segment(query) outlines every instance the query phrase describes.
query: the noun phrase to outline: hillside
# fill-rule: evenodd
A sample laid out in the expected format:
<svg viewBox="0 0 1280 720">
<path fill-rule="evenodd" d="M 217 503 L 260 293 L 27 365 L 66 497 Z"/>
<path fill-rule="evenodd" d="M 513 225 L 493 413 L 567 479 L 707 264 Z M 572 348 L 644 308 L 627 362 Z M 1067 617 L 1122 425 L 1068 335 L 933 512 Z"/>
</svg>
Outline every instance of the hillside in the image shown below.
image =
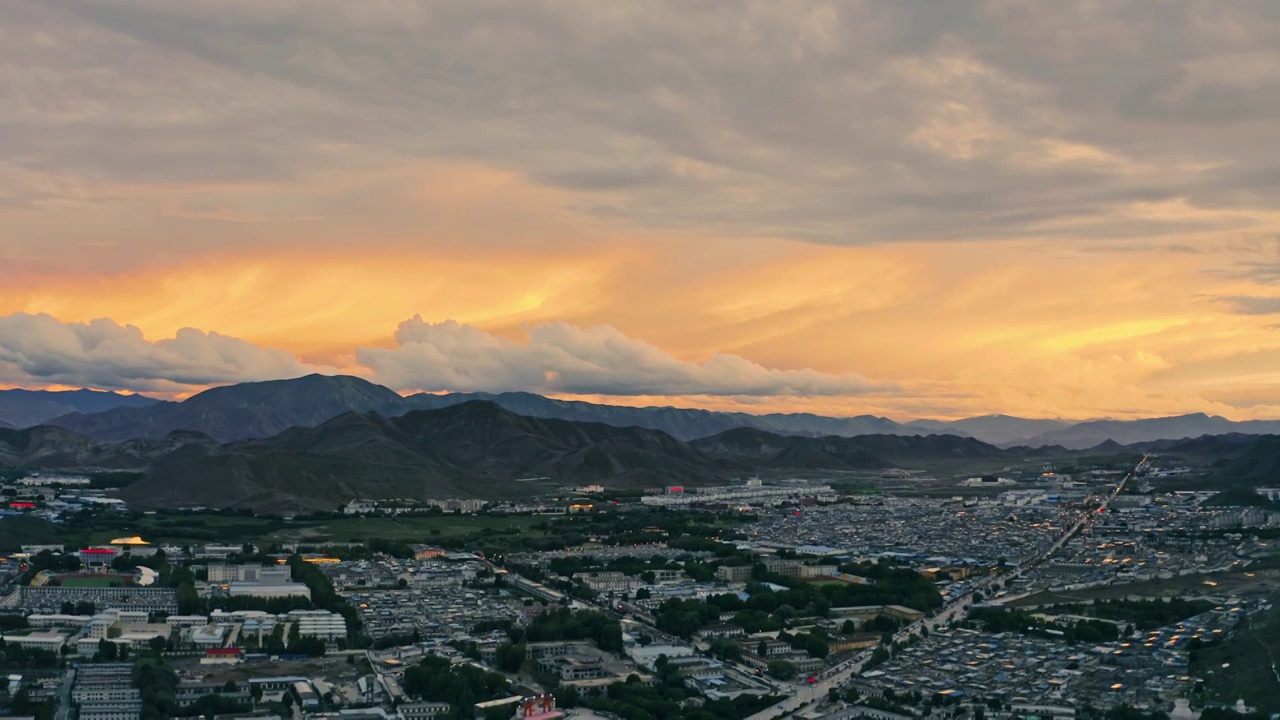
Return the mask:
<svg viewBox="0 0 1280 720">
<path fill-rule="evenodd" d="M 859 470 L 888 468 L 925 460 L 995 458 L 1004 456 L 1006 452 L 994 446 L 969 438 L 947 435 L 911 436 L 885 435 L 867 435 L 855 437 L 829 437 L 813 438 L 779 435 L 741 427 L 712 437 L 694 441 L 691 445 L 708 457 L 742 466 L 778 469 L 796 469 Z"/>
<path fill-rule="evenodd" d="M 136 440 L 120 443 L 102 443 L 62 428 L 47 426 L 37 426 L 21 430 L 0 429 L 0 467 L 24 467 L 69 470 L 144 470 L 154 462 L 179 448 L 191 445 L 209 447 L 214 446 L 213 440 L 196 433 L 175 433 L 157 440 Z"/>
<path fill-rule="evenodd" d="M 375 414 L 348 413 L 313 428 L 295 428 L 269 439 L 237 442 L 217 448 L 185 447 L 159 461 L 147 478 L 126 488 L 125 499 L 142 507 L 186 504 L 263 509 L 328 509 L 354 498 L 522 497 L 533 493 L 520 480 L 548 477 L 567 483 L 595 482 L 614 487 L 649 487 L 675 481 L 692 484 L 724 480 L 726 473 L 699 453 L 664 433 L 645 429 L 522 417 L 488 402 L 473 401 L 446 408 L 412 412 L 392 419 Z"/>
<path fill-rule="evenodd" d="M 134 394 L 129 395 L 85 389 L 66 391 L 52 391 L 12 389 L 0 391 L 0 428 L 25 428 L 45 423 L 55 418 L 73 413 L 98 413 L 121 407 L 144 407 L 159 402 L 153 398 Z"/>
<path fill-rule="evenodd" d="M 1245 452 L 1222 468 L 1216 475 L 1220 488 L 1250 488 L 1280 486 L 1280 436 L 1265 436 L 1257 439 Z"/>
</svg>

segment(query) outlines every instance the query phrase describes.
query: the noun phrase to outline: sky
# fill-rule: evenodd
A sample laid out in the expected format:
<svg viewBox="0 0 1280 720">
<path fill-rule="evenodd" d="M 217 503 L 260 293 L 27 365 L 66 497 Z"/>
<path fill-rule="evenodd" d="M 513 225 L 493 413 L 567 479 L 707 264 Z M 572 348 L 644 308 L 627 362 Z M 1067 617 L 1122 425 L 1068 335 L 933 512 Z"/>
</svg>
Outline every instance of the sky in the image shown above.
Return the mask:
<svg viewBox="0 0 1280 720">
<path fill-rule="evenodd" d="M 404 392 L 523 390 L 610 403 L 945 418 L 993 413 L 1082 419 L 1206 412 L 1236 419 L 1280 417 L 1280 4 L 1268 0 L 1034 3 L 975 0 L 876 2 L 363 0 L 0 0 L 0 386 L 133 390 L 179 398 L 213 385 L 322 372 L 355 374 Z"/>
</svg>

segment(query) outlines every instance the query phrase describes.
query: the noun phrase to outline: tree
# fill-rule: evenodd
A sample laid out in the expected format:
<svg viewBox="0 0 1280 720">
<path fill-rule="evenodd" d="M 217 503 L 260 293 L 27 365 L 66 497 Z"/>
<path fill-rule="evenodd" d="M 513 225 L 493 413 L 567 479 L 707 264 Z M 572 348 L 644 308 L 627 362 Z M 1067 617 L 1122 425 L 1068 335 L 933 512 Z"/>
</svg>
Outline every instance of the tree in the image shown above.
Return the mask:
<svg viewBox="0 0 1280 720">
<path fill-rule="evenodd" d="M 496 648 L 495 655 L 495 666 L 504 672 L 513 673 L 519 672 L 526 658 L 527 653 L 526 646 L 522 644 L 503 643 Z"/>
<path fill-rule="evenodd" d="M 856 632 L 856 625 L 852 619 L 847 619 L 841 626 L 841 633 L 847 635 L 852 634 Z"/>
<path fill-rule="evenodd" d="M 641 587 L 637 590 L 635 594 L 635 600 L 646 600 L 651 598 L 651 593 L 649 589 Z"/>
<path fill-rule="evenodd" d="M 795 665 L 789 661 L 783 660 L 773 660 L 768 663 L 766 672 L 771 676 L 779 680 L 787 681 L 795 678 L 797 673 Z"/>
<path fill-rule="evenodd" d="M 768 645 L 767 641 L 762 639 L 758 642 L 756 650 L 758 656 L 762 658 L 767 657 L 768 653 Z"/>
</svg>

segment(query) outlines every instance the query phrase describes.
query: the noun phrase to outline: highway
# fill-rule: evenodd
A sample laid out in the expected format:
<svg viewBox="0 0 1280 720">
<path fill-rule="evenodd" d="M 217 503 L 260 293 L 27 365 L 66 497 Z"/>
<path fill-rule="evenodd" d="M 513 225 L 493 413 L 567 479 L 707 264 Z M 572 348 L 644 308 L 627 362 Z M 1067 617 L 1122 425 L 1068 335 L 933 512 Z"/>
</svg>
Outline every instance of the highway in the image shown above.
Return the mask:
<svg viewBox="0 0 1280 720">
<path fill-rule="evenodd" d="M 747 720 L 769 720 L 797 710 L 813 702 L 825 699 L 831 689 L 839 687 L 855 675 L 860 674 L 871 656 L 871 651 L 864 651 L 853 658 L 819 675 L 816 682 L 798 687 L 792 696 L 752 716 Z M 973 592 L 985 592 L 1001 578 L 993 576 L 977 582 L 969 592 L 957 598 L 935 615 L 913 623 L 899 630 L 893 640 L 901 644 L 923 627 L 934 629 L 955 620 L 963 620 L 972 606 Z M 1018 568 L 1015 574 L 1020 575 L 1050 557 L 1064 546 L 1074 535 L 1091 522 L 1095 513 L 1105 511 L 1112 500 L 1122 492 L 1131 478 L 1147 464 L 1148 456 L 1144 455 L 1141 461 L 1123 477 L 1112 492 L 1105 496 L 1098 510 L 1082 512 L 1070 528 L 1062 534 L 1049 548 Z"/>
</svg>

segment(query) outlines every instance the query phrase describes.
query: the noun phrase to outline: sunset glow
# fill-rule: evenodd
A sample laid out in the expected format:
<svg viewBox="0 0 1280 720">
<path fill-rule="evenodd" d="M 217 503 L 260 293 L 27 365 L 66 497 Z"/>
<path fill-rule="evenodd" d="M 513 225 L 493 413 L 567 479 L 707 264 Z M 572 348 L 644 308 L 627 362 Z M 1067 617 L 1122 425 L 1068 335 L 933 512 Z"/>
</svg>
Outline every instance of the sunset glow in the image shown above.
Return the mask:
<svg viewBox="0 0 1280 720">
<path fill-rule="evenodd" d="M 15 94 L 0 110 L 7 136 L 0 157 L 0 386 L 122 389 L 182 397 L 210 385 L 315 372 L 357 374 L 400 391 L 519 390 L 612 403 L 947 418 L 993 413 L 1070 418 L 1209 412 L 1236 419 L 1280 417 L 1280 216 L 1273 191 L 1280 155 L 1274 111 L 1280 82 L 1275 18 L 1214 4 L 1214 20 L 1190 10 L 1146 23 L 1100 13 L 1090 19 L 1044 4 L 1031 14 L 974 8 L 978 21 L 957 32 L 891 3 L 859 12 L 844 3 L 752 6 L 732 27 L 715 12 L 662 3 L 531 4 L 524 19 L 500 19 L 466 3 L 381 4 L 359 11 L 344 1 L 300 16 L 260 4 L 18 3 L 0 33 L 0 69 Z M 1128 65 L 1105 83 L 1084 57 Z M 106 319 L 90 331 L 65 328 Z"/>
</svg>

